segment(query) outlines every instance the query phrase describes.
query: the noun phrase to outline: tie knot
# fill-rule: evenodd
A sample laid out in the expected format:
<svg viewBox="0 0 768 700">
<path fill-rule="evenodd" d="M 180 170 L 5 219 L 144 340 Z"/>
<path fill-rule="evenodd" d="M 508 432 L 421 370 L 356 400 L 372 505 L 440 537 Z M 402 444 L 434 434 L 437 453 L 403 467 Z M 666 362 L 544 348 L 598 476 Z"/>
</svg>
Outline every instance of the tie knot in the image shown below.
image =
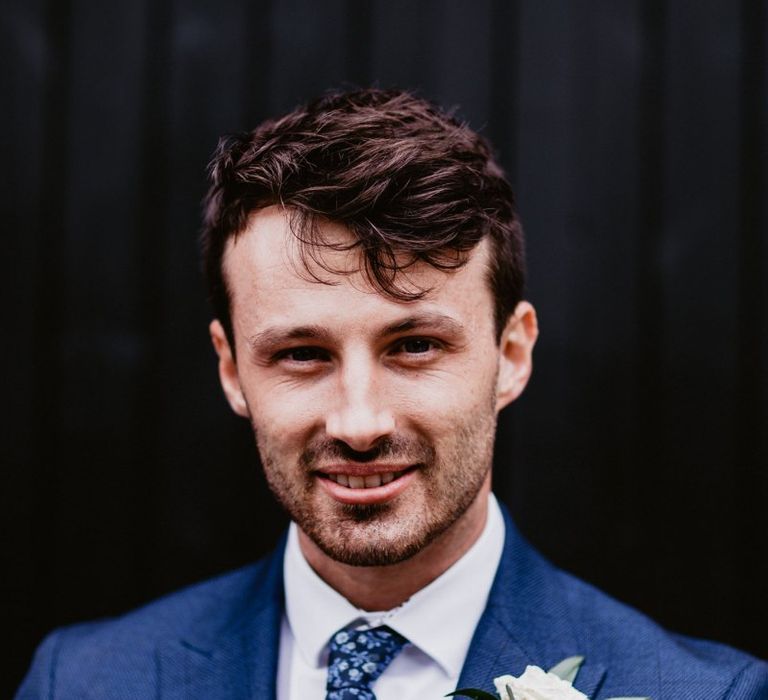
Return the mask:
<svg viewBox="0 0 768 700">
<path fill-rule="evenodd" d="M 327 689 L 327 700 L 376 700 L 370 687 L 407 643 L 405 638 L 385 625 L 371 629 L 356 630 L 353 624 L 333 634 L 329 646 L 330 650 Z"/>
</svg>

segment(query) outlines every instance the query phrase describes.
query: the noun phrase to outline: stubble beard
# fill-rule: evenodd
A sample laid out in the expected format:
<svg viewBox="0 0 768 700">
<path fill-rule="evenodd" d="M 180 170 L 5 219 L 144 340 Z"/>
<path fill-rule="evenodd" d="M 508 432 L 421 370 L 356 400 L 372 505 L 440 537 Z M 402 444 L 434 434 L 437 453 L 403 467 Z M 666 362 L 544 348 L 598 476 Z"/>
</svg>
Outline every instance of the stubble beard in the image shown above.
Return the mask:
<svg viewBox="0 0 768 700">
<path fill-rule="evenodd" d="M 417 483 L 413 483 L 392 502 L 370 505 L 337 504 L 318 492 L 321 488 L 312 474 L 313 463 L 348 449 L 342 442 L 324 440 L 308 445 L 298 464 L 286 465 L 281 457 L 280 447 L 254 428 L 258 447 L 268 484 L 277 500 L 302 530 L 326 555 L 339 562 L 354 566 L 388 566 L 407 560 L 425 548 L 458 521 L 476 499 L 491 467 L 496 424 L 495 410 L 456 425 L 456 432 L 441 445 L 433 446 L 423 438 L 396 436 L 384 439 L 375 449 L 401 463 L 418 464 Z M 424 497 L 415 500 L 413 491 L 421 488 Z M 377 459 L 377 455 L 366 454 L 367 459 Z"/>
</svg>

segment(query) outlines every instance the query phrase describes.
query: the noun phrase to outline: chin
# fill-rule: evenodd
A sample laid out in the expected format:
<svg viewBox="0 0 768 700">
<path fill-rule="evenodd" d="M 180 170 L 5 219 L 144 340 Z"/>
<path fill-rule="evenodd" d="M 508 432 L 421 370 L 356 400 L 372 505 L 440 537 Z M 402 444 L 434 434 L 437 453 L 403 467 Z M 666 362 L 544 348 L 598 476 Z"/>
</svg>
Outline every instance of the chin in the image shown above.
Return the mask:
<svg viewBox="0 0 768 700">
<path fill-rule="evenodd" d="M 411 558 L 424 548 L 420 543 L 412 543 L 388 545 L 374 545 L 370 543 L 362 543 L 358 546 L 350 542 L 321 542 L 315 542 L 323 551 L 329 557 L 340 563 L 351 566 L 360 567 L 379 567 L 395 565 Z"/>
<path fill-rule="evenodd" d="M 344 506 L 342 517 L 320 521 L 312 520 L 298 524 L 311 540 L 330 558 L 345 565 L 365 567 L 388 566 L 406 561 L 425 549 L 456 521 L 460 514 L 453 514 L 447 519 L 428 521 L 422 516 L 416 515 L 409 516 L 396 513 L 386 505 L 368 505 L 364 506 Z"/>
</svg>

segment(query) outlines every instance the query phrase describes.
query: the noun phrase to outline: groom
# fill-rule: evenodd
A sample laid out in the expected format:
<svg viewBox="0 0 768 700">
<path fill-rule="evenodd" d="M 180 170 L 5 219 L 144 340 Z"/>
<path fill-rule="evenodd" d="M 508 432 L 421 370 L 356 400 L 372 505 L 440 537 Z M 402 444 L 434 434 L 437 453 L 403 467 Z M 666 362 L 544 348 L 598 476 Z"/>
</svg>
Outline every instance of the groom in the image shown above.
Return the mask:
<svg viewBox="0 0 768 700">
<path fill-rule="evenodd" d="M 523 298 L 524 270 L 522 233 L 510 187 L 483 138 L 428 103 L 401 91 L 366 90 L 330 95 L 245 134 L 222 139 L 211 164 L 203 237 L 204 260 L 216 319 L 210 325 L 222 387 L 234 412 L 251 422 L 269 487 L 293 519 L 291 528 L 273 555 L 251 566 L 175 594 L 118 619 L 58 630 L 43 643 L 18 698 L 235 698 L 411 700 L 441 697 L 460 686 L 492 690 L 494 676 L 522 674 L 528 664 L 548 668 L 569 656 L 585 657 L 570 694 L 534 697 L 650 697 L 655 699 L 768 699 L 768 666 L 730 648 L 666 633 L 649 620 L 551 566 L 524 541 L 491 492 L 491 466 L 497 414 L 527 386 L 538 328 L 535 311 Z"/>
</svg>

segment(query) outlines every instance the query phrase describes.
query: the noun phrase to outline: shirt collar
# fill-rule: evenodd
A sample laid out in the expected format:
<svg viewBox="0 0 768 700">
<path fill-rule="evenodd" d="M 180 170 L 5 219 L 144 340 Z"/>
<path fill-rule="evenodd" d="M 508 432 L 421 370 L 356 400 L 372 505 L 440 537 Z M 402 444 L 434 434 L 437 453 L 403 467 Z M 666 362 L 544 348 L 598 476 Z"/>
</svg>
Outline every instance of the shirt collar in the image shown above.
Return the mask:
<svg viewBox="0 0 768 700">
<path fill-rule="evenodd" d="M 434 660 L 450 677 L 458 677 L 476 626 L 484 609 L 503 549 L 504 535 L 503 517 L 495 497 L 491 494 L 489 498 L 488 516 L 482 533 L 466 553 L 444 573 L 397 608 L 386 612 L 372 613 L 358 609 L 322 580 L 308 564 L 299 547 L 297 525 L 291 523 L 284 559 L 284 572 L 287 620 L 299 651 L 308 665 L 318 668 L 326 663 L 327 643 L 333 633 L 356 620 L 375 626 L 386 624 L 404 636 L 415 646 Z"/>
</svg>

